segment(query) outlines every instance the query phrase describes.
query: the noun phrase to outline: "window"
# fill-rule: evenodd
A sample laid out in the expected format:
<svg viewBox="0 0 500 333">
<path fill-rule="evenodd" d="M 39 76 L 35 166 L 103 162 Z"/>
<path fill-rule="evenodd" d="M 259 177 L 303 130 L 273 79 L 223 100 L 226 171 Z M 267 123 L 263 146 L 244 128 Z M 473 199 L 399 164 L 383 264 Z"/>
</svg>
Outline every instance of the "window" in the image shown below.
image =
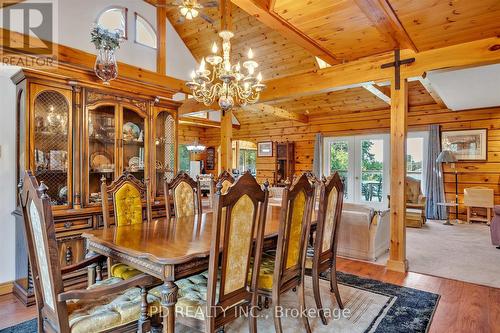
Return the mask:
<svg viewBox="0 0 500 333">
<path fill-rule="evenodd" d="M 119 30 L 124 38 L 127 39 L 127 8 L 121 7 L 115 7 L 104 10 L 98 17 L 97 20 L 97 24 L 111 31 Z"/>
<path fill-rule="evenodd" d="M 190 169 L 190 153 L 187 149 L 187 145 L 183 144 L 180 144 L 178 148 L 179 154 L 179 171 L 184 171 L 189 173 Z"/>
<path fill-rule="evenodd" d="M 135 41 L 140 44 L 153 48 L 157 49 L 157 37 L 155 31 L 149 22 L 136 12 L 135 15 Z"/>
<path fill-rule="evenodd" d="M 321 69 L 327 68 L 332 66 L 331 65 L 322 59 L 318 57 L 315 57 L 315 59 L 320 70 Z"/>
<path fill-rule="evenodd" d="M 332 174 L 337 171 L 344 182 L 344 194 L 346 201 L 367 203 L 376 208 L 386 205 L 386 198 L 389 193 L 390 165 L 390 137 L 386 134 L 379 135 L 367 135 L 324 138 L 324 169 L 326 174 Z M 407 176 L 420 180 L 423 192 L 425 187 L 427 132 L 409 132 L 407 140 Z"/>
<path fill-rule="evenodd" d="M 245 173 L 243 172 L 250 171 L 255 177 L 256 173 L 256 149 L 240 149 L 239 152 L 239 163 L 238 168 L 240 171 L 240 173 Z"/>
</svg>

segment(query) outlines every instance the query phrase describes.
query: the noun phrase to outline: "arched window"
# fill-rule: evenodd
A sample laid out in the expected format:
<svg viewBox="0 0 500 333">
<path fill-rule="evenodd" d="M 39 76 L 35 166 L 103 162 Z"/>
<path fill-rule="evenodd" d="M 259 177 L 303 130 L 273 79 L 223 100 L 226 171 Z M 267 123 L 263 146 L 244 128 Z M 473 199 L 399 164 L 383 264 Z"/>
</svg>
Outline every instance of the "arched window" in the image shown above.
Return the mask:
<svg viewBox="0 0 500 333">
<path fill-rule="evenodd" d="M 157 36 L 155 31 L 151 25 L 147 20 L 137 13 L 135 13 L 135 30 L 136 34 L 135 41 L 140 44 L 153 48 L 157 49 Z"/>
<path fill-rule="evenodd" d="M 111 31 L 120 30 L 124 39 L 127 39 L 127 8 L 123 7 L 114 7 L 103 10 L 99 15 L 96 22 L 99 25 Z"/>
</svg>

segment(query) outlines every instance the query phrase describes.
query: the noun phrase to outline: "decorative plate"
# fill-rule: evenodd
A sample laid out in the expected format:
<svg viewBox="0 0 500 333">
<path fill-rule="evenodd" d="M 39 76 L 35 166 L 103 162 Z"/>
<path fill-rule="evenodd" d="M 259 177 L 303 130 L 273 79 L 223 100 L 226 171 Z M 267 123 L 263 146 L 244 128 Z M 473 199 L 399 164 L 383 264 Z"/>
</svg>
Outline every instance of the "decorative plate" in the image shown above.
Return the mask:
<svg viewBox="0 0 500 333">
<path fill-rule="evenodd" d="M 123 135 L 125 140 L 138 140 L 140 136 L 141 131 L 139 126 L 134 123 L 130 122 L 128 122 L 124 124 L 123 129 Z"/>
<path fill-rule="evenodd" d="M 136 156 L 129 159 L 129 167 L 139 167 L 140 161 L 139 157 Z"/>
<path fill-rule="evenodd" d="M 110 159 L 107 153 L 103 152 L 96 152 L 91 155 L 91 167 L 95 169 L 103 169 L 105 165 L 106 166 L 109 166 L 111 163 Z"/>
</svg>

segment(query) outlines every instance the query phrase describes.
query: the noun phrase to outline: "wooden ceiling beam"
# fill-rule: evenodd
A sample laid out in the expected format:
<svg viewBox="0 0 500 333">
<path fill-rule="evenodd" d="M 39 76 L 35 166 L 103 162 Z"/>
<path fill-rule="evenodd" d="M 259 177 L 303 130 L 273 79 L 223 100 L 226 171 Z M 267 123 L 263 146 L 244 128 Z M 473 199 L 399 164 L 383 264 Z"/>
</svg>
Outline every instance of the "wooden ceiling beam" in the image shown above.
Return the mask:
<svg viewBox="0 0 500 333">
<path fill-rule="evenodd" d="M 8 45 L 36 45 L 40 44 L 40 40 L 34 37 L 24 35 L 20 33 L 4 29 L 0 29 L 0 35 L 6 40 L 0 47 L 2 51 L 2 61 L 7 64 L 16 65 L 26 68 L 45 71 L 53 72 L 57 71 L 58 66 L 72 67 L 94 73 L 94 67 L 96 55 L 75 48 L 53 43 L 53 49 L 58 51 L 57 52 L 51 66 L 40 66 L 43 57 L 37 57 L 33 55 L 27 55 L 20 52 L 18 48 L 9 48 Z M 168 90 L 172 92 L 189 92 L 183 80 L 181 80 L 138 67 L 124 63 L 118 61 L 119 78 L 154 86 L 161 88 L 161 90 Z M 101 81 L 94 74 L 94 81 L 97 82 Z M 113 86 L 113 80 L 110 85 Z"/>
<path fill-rule="evenodd" d="M 282 119 L 297 121 L 303 123 L 308 123 L 309 120 L 307 116 L 299 113 L 293 112 L 288 111 L 277 107 L 265 104 L 259 103 L 260 104 L 248 105 L 241 108 L 246 111 L 264 113 L 280 118 L 284 118 Z"/>
<path fill-rule="evenodd" d="M 157 26 L 157 53 L 156 70 L 158 74 L 166 75 L 166 30 L 167 10 L 165 4 L 165 0 L 159 0 L 158 4 L 162 5 L 157 7 L 156 6 Z"/>
<path fill-rule="evenodd" d="M 416 46 L 401 23 L 393 9 L 387 1 L 388 0 L 355 0 L 356 4 L 381 33 L 388 38 L 392 40 L 397 48 L 405 49 L 410 49 L 416 52 L 419 52 Z"/>
<path fill-rule="evenodd" d="M 391 103 L 390 92 L 390 88 L 386 87 L 381 87 L 373 83 L 365 83 L 361 86 L 386 103 L 390 105 Z"/>
<path fill-rule="evenodd" d="M 185 100 L 179 108 L 178 111 L 179 116 L 186 115 L 192 113 L 204 111 L 211 111 L 220 110 L 220 107 L 216 101 L 212 105 L 208 106 L 195 100 L 194 98 L 190 98 L 190 99 Z"/>
<path fill-rule="evenodd" d="M 448 109 L 447 105 L 444 102 L 432 85 L 429 79 L 425 75 L 419 79 L 420 83 L 423 85 L 426 90 L 430 95 L 437 105 L 444 109 Z"/>
<path fill-rule="evenodd" d="M 340 63 L 340 61 L 332 54 L 327 50 L 285 20 L 280 17 L 268 8 L 266 8 L 252 0 L 231 0 L 232 3 L 236 5 L 248 14 L 257 18 L 261 22 L 270 28 L 280 33 L 281 35 L 289 40 L 294 42 L 301 46 L 315 56 L 319 57 L 331 65 Z"/>
<path fill-rule="evenodd" d="M 216 121 L 202 118 L 194 117 L 184 116 L 179 118 L 179 124 L 184 125 L 190 125 L 200 127 L 221 128 L 221 122 Z M 232 128 L 236 129 L 240 129 L 240 125 L 238 124 L 232 124 Z"/>
<path fill-rule="evenodd" d="M 260 101 L 278 100 L 301 96 L 318 94 L 336 90 L 335 88 L 358 84 L 365 82 L 379 82 L 388 81 L 392 76 L 393 68 L 381 69 L 382 64 L 393 61 L 393 51 L 382 54 L 363 58 L 350 62 L 311 72 L 282 77 L 266 81 L 267 88 L 261 94 Z M 496 63 L 500 63 L 500 36 L 470 42 L 416 53 L 410 50 L 401 50 L 401 58 L 405 59 L 413 57 L 416 59 L 414 63 L 401 66 L 401 78 L 421 77 L 427 71 L 453 67 L 458 68 Z"/>
</svg>

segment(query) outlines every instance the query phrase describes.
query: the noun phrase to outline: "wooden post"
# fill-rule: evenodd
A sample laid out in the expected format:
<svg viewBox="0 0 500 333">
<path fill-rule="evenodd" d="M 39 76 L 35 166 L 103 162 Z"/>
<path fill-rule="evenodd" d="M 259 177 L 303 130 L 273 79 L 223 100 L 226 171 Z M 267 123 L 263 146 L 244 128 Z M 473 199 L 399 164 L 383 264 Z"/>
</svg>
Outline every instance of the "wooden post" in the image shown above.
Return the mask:
<svg viewBox="0 0 500 333">
<path fill-rule="evenodd" d="M 221 124 L 221 157 L 220 161 L 221 165 L 221 172 L 225 170 L 227 171 L 231 171 L 232 165 L 232 111 L 230 110 L 222 113 Z"/>
<path fill-rule="evenodd" d="M 232 29 L 232 21 L 231 0 L 220 0 L 219 8 L 221 26 L 221 31 L 227 30 L 231 31 Z"/>
<path fill-rule="evenodd" d="M 156 68 L 158 74 L 166 75 L 166 24 L 167 10 L 165 4 L 165 0 L 160 0 L 158 4 L 163 4 L 163 6 L 156 6 L 157 16 L 157 64 Z"/>
<path fill-rule="evenodd" d="M 408 96 L 408 84 L 407 79 L 400 80 L 400 90 L 396 89 L 396 74 L 394 74 L 391 84 L 391 123 L 390 127 L 391 139 L 391 158 L 390 195 L 391 201 L 390 206 L 390 235 L 391 239 L 390 244 L 389 259 L 387 262 L 387 269 L 403 272 L 407 271 L 408 265 L 406 255 L 406 229 L 405 225 L 406 205 L 406 148 L 407 126 Z"/>
</svg>

